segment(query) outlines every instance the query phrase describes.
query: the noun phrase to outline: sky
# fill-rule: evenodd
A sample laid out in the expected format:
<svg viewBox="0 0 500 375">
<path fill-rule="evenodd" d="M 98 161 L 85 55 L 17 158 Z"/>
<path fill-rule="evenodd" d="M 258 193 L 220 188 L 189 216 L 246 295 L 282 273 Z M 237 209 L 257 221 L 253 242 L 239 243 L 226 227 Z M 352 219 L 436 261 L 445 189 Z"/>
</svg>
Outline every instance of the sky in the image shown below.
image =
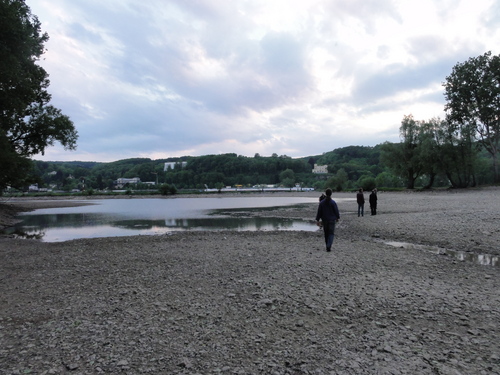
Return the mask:
<svg viewBox="0 0 500 375">
<path fill-rule="evenodd" d="M 33 159 L 51 161 L 90 161 L 107 162 L 136 157 L 156 159 L 229 153 L 253 157 L 257 153 L 262 156 L 285 155 L 295 158 L 317 155 L 345 146 L 373 146 L 385 142 L 399 142 L 399 128 L 404 115 L 413 115 L 416 120 L 428 120 L 435 117 L 444 118 L 445 99 L 442 84 L 456 64 L 490 51 L 495 55 L 500 53 L 500 2 L 492 0 L 143 0 L 25 0 L 50 37 L 40 63 L 50 76 L 51 103 L 71 118 L 79 135 L 77 150 L 69 152 L 58 145 L 46 149 L 45 155 L 36 155 Z"/>
</svg>

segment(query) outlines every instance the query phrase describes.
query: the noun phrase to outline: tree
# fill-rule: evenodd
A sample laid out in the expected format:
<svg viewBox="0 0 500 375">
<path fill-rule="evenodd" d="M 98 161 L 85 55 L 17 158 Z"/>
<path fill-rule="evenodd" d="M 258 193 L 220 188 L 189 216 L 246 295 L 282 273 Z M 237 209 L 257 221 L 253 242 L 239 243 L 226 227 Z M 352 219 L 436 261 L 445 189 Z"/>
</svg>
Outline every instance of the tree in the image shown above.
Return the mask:
<svg viewBox="0 0 500 375">
<path fill-rule="evenodd" d="M 370 191 L 374 189 L 376 186 L 376 180 L 374 177 L 368 176 L 363 176 L 358 180 L 357 184 L 362 188 L 366 191 Z"/>
<path fill-rule="evenodd" d="M 283 182 L 284 182 L 286 179 L 289 184 L 291 180 L 292 187 L 295 182 L 295 175 L 294 171 L 290 169 L 285 169 L 287 170 L 282 171 L 279 176 L 280 181 Z"/>
<path fill-rule="evenodd" d="M 390 172 L 385 171 L 379 174 L 378 174 L 375 180 L 377 188 L 378 187 L 383 187 L 398 188 L 403 187 L 401 179 Z"/>
<path fill-rule="evenodd" d="M 313 169 L 314 168 L 315 160 L 313 157 L 311 157 L 309 158 L 307 163 L 309 164 L 311 169 Z"/>
<path fill-rule="evenodd" d="M 455 122 L 442 121 L 439 125 L 435 134 L 437 146 L 439 150 L 439 168 L 447 177 L 452 186 L 456 188 L 463 188 L 476 185 L 475 171 L 478 160 L 478 144 L 474 139 L 474 128 L 468 124 L 462 124 Z"/>
<path fill-rule="evenodd" d="M 325 186 L 330 187 L 335 190 L 337 191 L 341 191 L 345 189 L 348 182 L 348 175 L 346 171 L 342 168 L 338 170 L 336 174 L 328 179 L 325 185 Z"/>
<path fill-rule="evenodd" d="M 397 144 L 386 142 L 381 147 L 381 160 L 397 175 L 403 177 L 406 181 L 408 190 L 415 188 L 415 181 L 420 177 L 424 170 L 420 155 L 419 141 L 420 141 L 419 133 L 420 125 L 418 121 L 414 120 L 413 115 L 404 116 L 400 129 L 400 134 L 401 142 Z"/>
<path fill-rule="evenodd" d="M 9 185 L 18 187 L 26 182 L 26 175 L 30 167 L 30 157 L 39 153 L 44 154 L 46 147 L 51 146 L 58 140 L 67 150 L 76 148 L 77 133 L 69 117 L 62 114 L 60 110 L 50 105 L 51 95 L 46 91 L 49 85 L 48 73 L 36 63 L 44 51 L 44 44 L 48 39 L 48 35 L 41 32 L 41 25 L 37 17 L 33 15 L 24 0 L 0 0 L 0 88 L 0 144 L 1 148 L 0 191 Z"/>
<path fill-rule="evenodd" d="M 498 158 L 500 143 L 500 55 L 492 56 L 490 51 L 481 56 L 471 58 L 465 62 L 456 64 L 453 68 L 451 73 L 443 84 L 447 103 L 445 107 L 448 121 L 452 123 L 457 123 L 463 126 L 472 125 L 475 130 L 475 136 L 492 157 L 495 177 L 495 182 L 500 182 L 500 175 Z"/>
<path fill-rule="evenodd" d="M 437 141 L 437 132 L 442 126 L 444 122 L 438 118 L 434 118 L 428 121 L 419 121 L 419 134 L 420 162 L 423 168 L 423 172 L 428 178 L 428 183 L 424 188 L 429 189 L 433 186 L 436 176 L 440 171 L 440 152 Z"/>
</svg>

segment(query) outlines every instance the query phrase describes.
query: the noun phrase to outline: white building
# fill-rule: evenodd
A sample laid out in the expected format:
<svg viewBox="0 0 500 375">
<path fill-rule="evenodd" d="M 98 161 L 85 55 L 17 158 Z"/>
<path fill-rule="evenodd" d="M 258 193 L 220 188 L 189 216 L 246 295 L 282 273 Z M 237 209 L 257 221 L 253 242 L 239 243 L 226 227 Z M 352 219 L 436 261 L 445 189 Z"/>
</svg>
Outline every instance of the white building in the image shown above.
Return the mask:
<svg viewBox="0 0 500 375">
<path fill-rule="evenodd" d="M 164 165 L 164 171 L 167 171 L 169 168 L 173 170 L 177 166 L 181 166 L 179 167 L 184 168 L 187 164 L 187 162 L 183 161 L 185 162 L 165 162 Z"/>
<path fill-rule="evenodd" d="M 124 187 L 127 184 L 136 184 L 141 183 L 141 181 L 139 177 L 134 177 L 136 178 L 118 178 L 115 183 L 116 186 L 120 188 Z"/>
<path fill-rule="evenodd" d="M 328 165 L 322 165 L 314 164 L 314 169 L 313 167 L 312 173 L 323 174 L 329 173 L 328 172 Z"/>
</svg>

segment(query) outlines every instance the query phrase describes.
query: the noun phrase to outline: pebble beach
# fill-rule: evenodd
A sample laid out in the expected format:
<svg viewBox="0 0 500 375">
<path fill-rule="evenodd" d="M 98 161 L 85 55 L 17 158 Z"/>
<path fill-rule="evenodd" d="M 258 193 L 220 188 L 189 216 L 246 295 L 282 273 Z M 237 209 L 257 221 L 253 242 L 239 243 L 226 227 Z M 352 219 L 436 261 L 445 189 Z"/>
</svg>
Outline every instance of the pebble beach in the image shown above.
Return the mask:
<svg viewBox="0 0 500 375">
<path fill-rule="evenodd" d="M 325 251 L 322 231 L 186 232 L 162 235 L 98 238 L 52 243 L 0 236 L 0 374 L 317 374 L 500 374 L 500 188 L 416 192 L 378 192 L 378 214 L 371 217 L 367 203 L 364 217 L 358 217 L 355 200 L 338 203 L 341 215 L 331 253 Z M 65 201 L 19 199 L 2 203 L 0 211 L 0 225 L 9 225 L 17 211 L 72 203 Z M 314 220 L 317 203 L 262 211 L 254 215 Z M 354 197 L 354 193 L 334 193 L 333 198 Z"/>
</svg>

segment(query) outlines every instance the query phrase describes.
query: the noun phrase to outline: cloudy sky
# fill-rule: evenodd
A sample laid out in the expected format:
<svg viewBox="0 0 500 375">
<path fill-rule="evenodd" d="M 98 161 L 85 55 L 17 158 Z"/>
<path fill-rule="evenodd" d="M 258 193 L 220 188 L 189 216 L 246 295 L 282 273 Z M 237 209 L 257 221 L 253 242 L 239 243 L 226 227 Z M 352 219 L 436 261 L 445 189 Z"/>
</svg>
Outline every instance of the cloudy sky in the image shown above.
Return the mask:
<svg viewBox="0 0 500 375">
<path fill-rule="evenodd" d="M 44 156 L 36 155 L 37 160 L 64 160 L 111 161 L 134 157 L 164 158 L 177 156 L 234 153 L 247 156 L 276 154 L 297 157 L 315 155 L 348 145 L 372 146 L 386 141 L 399 142 L 399 126 L 404 115 L 412 114 L 418 121 L 444 116 L 443 82 L 455 64 L 490 51 L 500 53 L 500 2 L 494 0 L 142 0 L 25 0 L 50 37 L 41 63 L 50 75 L 52 103 L 72 119 L 79 134 L 78 149 L 71 152 L 58 147 L 48 148 Z"/>
</svg>

